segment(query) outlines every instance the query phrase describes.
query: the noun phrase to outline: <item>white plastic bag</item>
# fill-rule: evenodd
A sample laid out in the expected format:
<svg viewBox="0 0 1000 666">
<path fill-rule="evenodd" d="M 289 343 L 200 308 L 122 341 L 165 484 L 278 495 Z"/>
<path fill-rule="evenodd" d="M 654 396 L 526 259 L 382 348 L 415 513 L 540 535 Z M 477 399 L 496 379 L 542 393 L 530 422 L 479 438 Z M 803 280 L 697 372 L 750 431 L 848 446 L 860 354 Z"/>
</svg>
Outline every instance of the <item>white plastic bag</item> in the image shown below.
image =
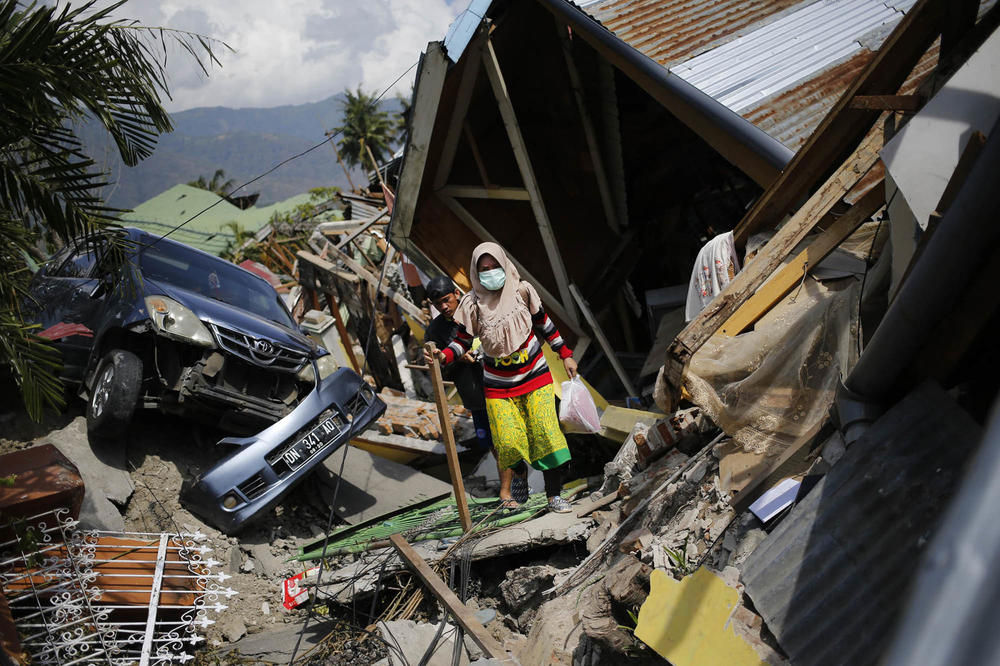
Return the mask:
<svg viewBox="0 0 1000 666">
<path fill-rule="evenodd" d="M 600 419 L 596 406 L 589 392 L 581 379 L 578 376 L 569 381 L 562 382 L 561 386 L 562 394 L 559 417 L 565 433 L 581 433 L 592 434 L 601 431 Z"/>
</svg>

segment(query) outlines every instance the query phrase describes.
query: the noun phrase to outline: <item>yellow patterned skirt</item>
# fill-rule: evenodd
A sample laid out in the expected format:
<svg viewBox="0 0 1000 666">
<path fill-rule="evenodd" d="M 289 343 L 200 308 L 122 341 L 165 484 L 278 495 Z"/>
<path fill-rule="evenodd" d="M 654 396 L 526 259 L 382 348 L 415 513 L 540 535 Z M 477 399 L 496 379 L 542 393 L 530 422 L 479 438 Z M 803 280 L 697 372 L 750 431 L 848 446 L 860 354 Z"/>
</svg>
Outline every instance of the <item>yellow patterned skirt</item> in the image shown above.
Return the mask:
<svg viewBox="0 0 1000 666">
<path fill-rule="evenodd" d="M 548 384 L 523 395 L 506 398 L 486 398 L 486 404 L 493 441 L 497 454 L 499 464 L 502 469 L 512 467 L 523 459 L 539 470 L 554 469 L 571 459 L 564 434 L 561 430 L 556 411 L 553 384 Z"/>
</svg>

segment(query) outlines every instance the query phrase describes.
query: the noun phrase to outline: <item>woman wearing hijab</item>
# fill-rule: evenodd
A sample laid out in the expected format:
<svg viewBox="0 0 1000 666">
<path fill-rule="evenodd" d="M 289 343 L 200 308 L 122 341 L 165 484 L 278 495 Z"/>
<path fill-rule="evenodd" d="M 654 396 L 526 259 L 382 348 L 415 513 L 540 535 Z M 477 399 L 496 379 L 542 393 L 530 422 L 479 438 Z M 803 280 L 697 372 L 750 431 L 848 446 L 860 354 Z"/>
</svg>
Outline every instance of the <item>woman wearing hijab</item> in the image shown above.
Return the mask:
<svg viewBox="0 0 1000 666">
<path fill-rule="evenodd" d="M 484 355 L 484 388 L 491 431 L 500 469 L 520 468 L 512 497 L 511 474 L 501 474 L 500 497 L 506 507 L 513 508 L 527 496 L 525 461 L 543 472 L 549 511 L 564 513 L 572 509 L 560 495 L 564 466 L 571 458 L 556 412 L 552 377 L 542 351 L 544 341 L 562 358 L 568 375 L 574 378 L 577 368 L 571 351 L 545 312 L 535 288 L 523 280 L 501 247 L 494 243 L 481 243 L 473 252 L 470 265 L 472 290 L 462 298 L 454 318 L 459 325 L 456 337 L 445 349 L 438 351 L 438 358 L 445 366 L 460 358 L 471 349 L 473 338 L 479 337 Z"/>
</svg>

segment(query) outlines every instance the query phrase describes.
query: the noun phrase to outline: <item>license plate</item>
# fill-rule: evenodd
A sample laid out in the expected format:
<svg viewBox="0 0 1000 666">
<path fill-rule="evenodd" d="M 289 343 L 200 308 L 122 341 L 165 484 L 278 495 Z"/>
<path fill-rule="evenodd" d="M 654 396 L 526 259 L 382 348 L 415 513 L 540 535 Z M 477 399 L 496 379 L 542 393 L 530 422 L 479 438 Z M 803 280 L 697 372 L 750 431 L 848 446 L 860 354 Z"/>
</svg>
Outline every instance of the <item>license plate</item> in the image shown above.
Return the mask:
<svg viewBox="0 0 1000 666">
<path fill-rule="evenodd" d="M 332 442 L 341 433 L 341 418 L 336 414 L 323 420 L 307 434 L 290 447 L 280 457 L 290 469 L 295 470 Z"/>
</svg>

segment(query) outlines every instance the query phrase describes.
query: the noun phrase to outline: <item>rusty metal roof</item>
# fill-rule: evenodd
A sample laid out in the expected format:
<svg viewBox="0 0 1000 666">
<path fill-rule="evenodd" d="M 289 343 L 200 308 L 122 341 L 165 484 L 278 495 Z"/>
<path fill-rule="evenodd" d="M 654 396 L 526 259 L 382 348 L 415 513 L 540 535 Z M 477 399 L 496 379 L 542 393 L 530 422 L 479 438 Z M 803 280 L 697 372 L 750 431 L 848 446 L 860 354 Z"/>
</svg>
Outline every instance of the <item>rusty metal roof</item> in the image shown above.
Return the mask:
<svg viewBox="0 0 1000 666">
<path fill-rule="evenodd" d="M 767 20 L 777 18 L 783 11 L 808 3 L 801 0 L 724 0 L 709 2 L 694 0 L 606 0 L 585 6 L 588 12 L 621 39 L 665 67 L 669 67 L 731 40 Z"/>
<path fill-rule="evenodd" d="M 915 0 L 723 0 L 712 2 L 693 0 L 603 0 L 585 6 L 587 11 L 625 42 L 726 104 L 792 150 L 799 148 L 873 56 L 874 50 Z M 913 90 L 936 63 L 936 50 L 932 60 L 925 59 L 911 78 Z"/>
</svg>

